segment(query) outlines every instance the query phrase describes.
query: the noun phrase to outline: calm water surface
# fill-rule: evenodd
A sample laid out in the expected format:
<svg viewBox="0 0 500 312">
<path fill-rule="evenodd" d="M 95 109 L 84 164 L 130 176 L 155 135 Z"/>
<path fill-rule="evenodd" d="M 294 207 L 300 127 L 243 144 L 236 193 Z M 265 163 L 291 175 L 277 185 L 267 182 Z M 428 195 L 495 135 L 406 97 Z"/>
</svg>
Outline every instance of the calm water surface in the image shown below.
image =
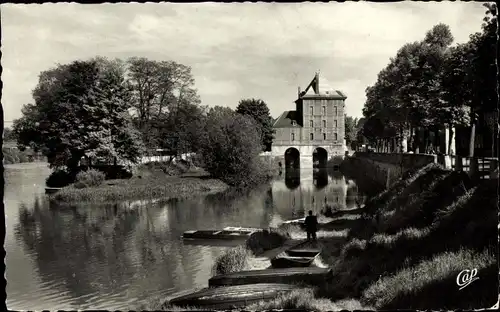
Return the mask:
<svg viewBox="0 0 500 312">
<path fill-rule="evenodd" d="M 216 195 L 189 200 L 162 202 L 141 201 L 127 202 L 111 205 L 77 205 L 70 207 L 56 207 L 48 203 L 44 194 L 44 180 L 51 173 L 45 164 L 27 164 L 5 165 L 5 179 L 6 249 L 7 307 L 14 310 L 71 309 L 133 309 L 153 296 L 161 295 L 167 298 L 180 291 L 207 286 L 214 260 L 228 247 L 193 245 L 182 241 L 181 236 L 184 231 L 192 229 L 217 229 L 228 226 L 265 227 L 278 225 L 281 221 L 304 216 L 305 212 L 311 209 L 319 213 L 325 204 L 336 204 L 346 208 L 356 208 L 356 199 L 360 197 L 357 186 L 339 173 L 328 173 L 324 171 L 303 170 L 298 173 L 283 175 L 270 184 L 253 191 L 249 194 L 236 196 Z"/>
</svg>

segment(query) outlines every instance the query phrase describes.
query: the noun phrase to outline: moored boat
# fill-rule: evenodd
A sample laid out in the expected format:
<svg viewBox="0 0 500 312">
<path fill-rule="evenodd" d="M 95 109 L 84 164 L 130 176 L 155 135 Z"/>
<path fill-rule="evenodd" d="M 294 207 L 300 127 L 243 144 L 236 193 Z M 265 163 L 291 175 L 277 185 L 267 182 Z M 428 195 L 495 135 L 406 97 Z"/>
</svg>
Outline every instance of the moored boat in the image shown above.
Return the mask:
<svg viewBox="0 0 500 312">
<path fill-rule="evenodd" d="M 306 267 L 296 268 L 288 268 L 255 270 L 234 272 L 228 274 L 215 276 L 209 279 L 209 286 L 216 286 L 245 285 L 259 283 L 282 283 L 284 284 L 301 282 L 302 283 L 315 285 L 319 282 L 329 280 L 332 276 L 332 270 L 328 268 Z"/>
<path fill-rule="evenodd" d="M 191 306 L 214 309 L 229 309 L 243 307 L 258 301 L 271 299 L 275 297 L 280 293 L 287 292 L 298 288 L 298 286 L 289 284 L 259 283 L 260 284 L 255 284 L 209 288 L 206 288 L 193 293 L 175 298 L 169 301 L 169 305 L 182 307 Z"/>
<path fill-rule="evenodd" d="M 303 257 L 283 256 L 279 256 L 272 259 L 271 260 L 271 264 L 273 268 L 281 268 L 302 267 L 307 267 L 311 265 L 315 258 L 313 257 Z"/>
<path fill-rule="evenodd" d="M 307 267 L 311 265 L 319 254 L 320 250 L 311 246 L 311 242 L 307 241 L 283 252 L 275 257 L 271 259 L 271 263 L 274 268 L 284 268 L 303 267 Z"/>
<path fill-rule="evenodd" d="M 260 229 L 249 228 L 227 227 L 222 230 L 194 230 L 186 231 L 182 234 L 184 239 L 241 239 L 246 239 L 253 233 Z"/>
<path fill-rule="evenodd" d="M 48 194 L 53 194 L 57 192 L 63 188 L 55 187 L 46 187 L 45 189 L 45 193 Z"/>
</svg>

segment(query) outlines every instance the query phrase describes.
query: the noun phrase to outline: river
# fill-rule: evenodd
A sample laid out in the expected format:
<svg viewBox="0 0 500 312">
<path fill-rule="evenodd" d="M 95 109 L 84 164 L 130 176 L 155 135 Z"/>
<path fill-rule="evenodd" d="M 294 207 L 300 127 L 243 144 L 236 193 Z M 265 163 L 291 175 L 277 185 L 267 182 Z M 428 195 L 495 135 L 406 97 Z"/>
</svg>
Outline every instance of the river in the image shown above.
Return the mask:
<svg viewBox="0 0 500 312">
<path fill-rule="evenodd" d="M 153 296 L 169 297 L 178 292 L 207 286 L 214 260 L 228 247 L 195 245 L 183 242 L 181 236 L 184 231 L 194 229 L 217 229 L 228 226 L 262 227 L 275 226 L 284 220 L 303 217 L 306 211 L 313 210 L 319 214 L 325 202 L 345 208 L 355 208 L 357 199 L 361 196 L 355 183 L 338 172 L 303 170 L 288 176 L 284 174 L 269 184 L 244 195 L 232 196 L 215 195 L 187 200 L 147 202 L 136 201 L 109 205 L 75 205 L 71 207 L 56 207 L 49 204 L 44 195 L 44 182 L 50 171 L 44 163 L 5 165 L 5 196 L 6 234 L 5 247 L 6 253 L 7 307 L 12 310 L 100 309 L 115 310 L 133 309 Z"/>
</svg>

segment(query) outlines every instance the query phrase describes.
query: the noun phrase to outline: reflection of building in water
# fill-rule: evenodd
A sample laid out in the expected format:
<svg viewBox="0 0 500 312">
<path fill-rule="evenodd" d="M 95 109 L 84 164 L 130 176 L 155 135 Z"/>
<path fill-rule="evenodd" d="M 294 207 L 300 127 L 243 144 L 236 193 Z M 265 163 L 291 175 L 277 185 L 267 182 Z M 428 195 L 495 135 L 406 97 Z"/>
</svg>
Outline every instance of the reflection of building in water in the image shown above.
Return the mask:
<svg viewBox="0 0 500 312">
<path fill-rule="evenodd" d="M 278 213 L 283 216 L 303 217 L 308 210 L 312 210 L 315 214 L 319 214 L 326 205 L 335 206 L 346 207 L 346 200 L 348 187 L 345 179 L 341 174 L 329 175 L 326 170 L 302 170 L 300 173 L 300 184 L 290 183 L 287 178 L 292 179 L 291 175 L 282 180 L 274 181 L 272 185 L 272 190 L 274 206 Z M 290 188 L 290 184 L 297 187 Z"/>
</svg>

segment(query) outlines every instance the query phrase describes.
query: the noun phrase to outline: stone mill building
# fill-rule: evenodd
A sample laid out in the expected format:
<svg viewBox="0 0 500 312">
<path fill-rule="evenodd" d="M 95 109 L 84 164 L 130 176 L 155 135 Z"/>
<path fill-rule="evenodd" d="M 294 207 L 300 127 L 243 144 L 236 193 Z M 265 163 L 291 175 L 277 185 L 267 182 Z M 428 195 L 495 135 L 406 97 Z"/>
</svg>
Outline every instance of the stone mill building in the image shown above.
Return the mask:
<svg viewBox="0 0 500 312">
<path fill-rule="evenodd" d="M 322 82 L 318 72 L 303 92 L 298 87 L 298 97 L 295 103 L 295 110 L 284 111 L 274 123 L 275 135 L 271 151 L 272 156 L 281 159 L 284 166 L 298 168 L 326 167 L 328 160 L 342 160 L 346 150 L 344 116 L 346 95 Z"/>
</svg>

